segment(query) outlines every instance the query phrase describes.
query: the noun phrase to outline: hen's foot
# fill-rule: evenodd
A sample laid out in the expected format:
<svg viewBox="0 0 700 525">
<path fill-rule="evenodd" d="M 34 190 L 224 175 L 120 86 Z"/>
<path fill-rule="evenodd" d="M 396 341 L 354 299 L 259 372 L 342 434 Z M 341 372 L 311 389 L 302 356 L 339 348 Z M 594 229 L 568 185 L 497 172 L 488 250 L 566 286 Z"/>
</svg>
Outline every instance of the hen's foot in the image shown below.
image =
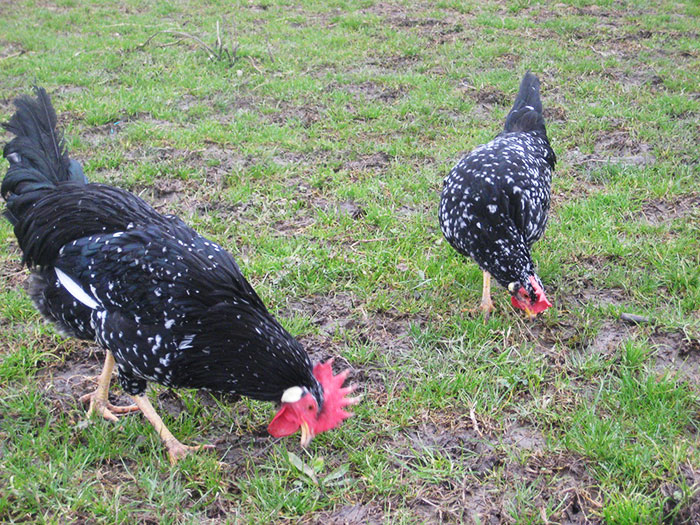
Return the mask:
<svg viewBox="0 0 700 525">
<path fill-rule="evenodd" d="M 112 373 L 115 363 L 112 353 L 107 351 L 102 372 L 97 379 L 97 387 L 95 391 L 82 396 L 79 400 L 84 403 L 90 402 L 90 406 L 88 412 L 88 418 L 97 413 L 106 419 L 112 421 L 117 421 L 116 414 L 125 414 L 140 410 L 137 405 L 121 406 L 116 406 L 111 404 L 108 399 L 109 389 Z"/>
<path fill-rule="evenodd" d="M 487 321 L 490 317 L 491 313 L 494 309 L 494 304 L 489 297 L 488 300 L 482 300 L 480 304 L 479 309 L 482 313 L 485 321 Z"/>
<path fill-rule="evenodd" d="M 210 444 L 204 444 L 193 446 L 188 446 L 183 444 L 175 438 L 173 441 L 166 442 L 165 444 L 167 448 L 170 462 L 173 465 L 191 453 L 203 450 L 208 450 L 215 449 L 215 446 Z"/>
<path fill-rule="evenodd" d="M 126 414 L 141 410 L 137 405 L 118 406 L 111 404 L 108 400 L 103 398 L 102 393 L 99 388 L 93 392 L 84 395 L 79 399 L 83 403 L 91 402 L 87 414 L 89 419 L 95 412 L 104 418 L 111 421 L 117 421 L 118 417 L 114 414 Z"/>
</svg>

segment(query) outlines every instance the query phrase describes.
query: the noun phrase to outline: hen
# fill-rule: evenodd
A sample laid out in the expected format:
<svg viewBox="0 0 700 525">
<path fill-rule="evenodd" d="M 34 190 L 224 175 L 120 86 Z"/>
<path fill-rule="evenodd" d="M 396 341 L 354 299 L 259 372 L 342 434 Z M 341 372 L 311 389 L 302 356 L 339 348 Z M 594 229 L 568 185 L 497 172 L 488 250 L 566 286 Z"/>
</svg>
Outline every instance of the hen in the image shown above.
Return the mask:
<svg viewBox="0 0 700 525">
<path fill-rule="evenodd" d="M 88 183 L 79 164 L 68 157 L 61 135 L 56 130 L 56 114 L 44 89 L 36 88 L 37 99 L 25 96 L 15 100 L 17 111 L 4 127 L 16 136 L 3 150 L 10 165 L 0 190 L 6 201 L 5 215 L 13 225 L 25 262 L 31 271 L 29 293 L 41 314 L 68 335 L 96 341 L 108 351 L 96 391 L 83 397 L 90 400 L 90 413 L 97 412 L 107 419 L 116 420 L 116 414 L 140 409 L 162 438 L 173 463 L 197 447 L 184 446 L 169 432 L 145 395 L 148 380 L 170 387 L 197 388 L 241 394 L 255 399 L 281 402 L 281 408 L 267 429 L 274 436 L 288 435 L 301 428 L 302 445 L 306 445 L 314 435 L 332 428 L 351 415 L 344 409 L 358 400 L 347 396 L 354 387 L 343 387 L 348 370 L 334 377 L 330 361 L 313 366 L 302 346 L 275 320 L 243 275 L 232 256 L 217 244 L 201 236 L 175 216 L 160 214 L 137 196 L 109 185 Z M 109 385 L 115 361 L 122 389 L 134 398 L 135 406 L 115 407 L 108 402 Z"/>
<path fill-rule="evenodd" d="M 491 275 L 511 293 L 511 301 L 514 306 L 524 310 L 531 318 L 551 306 L 545 295 L 541 280 L 536 273 L 530 250 L 532 246 L 544 233 L 548 218 L 551 180 L 556 158 L 547 138 L 539 92 L 540 81 L 532 73 L 527 73 L 522 80 L 514 105 L 506 119 L 504 130 L 493 141 L 478 147 L 458 162 L 445 179 L 439 210 L 440 225 L 446 239 L 458 252 L 471 257 L 483 271 L 483 284 L 481 308 L 487 319 L 493 308 L 490 292 Z"/>
</svg>

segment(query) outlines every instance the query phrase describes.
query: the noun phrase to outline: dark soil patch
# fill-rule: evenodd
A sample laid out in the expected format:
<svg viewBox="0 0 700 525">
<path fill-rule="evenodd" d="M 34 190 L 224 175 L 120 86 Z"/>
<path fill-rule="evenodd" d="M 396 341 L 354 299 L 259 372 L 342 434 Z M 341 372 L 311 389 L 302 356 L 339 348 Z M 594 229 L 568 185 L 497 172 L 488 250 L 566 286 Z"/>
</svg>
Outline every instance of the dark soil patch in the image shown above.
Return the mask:
<svg viewBox="0 0 700 525">
<path fill-rule="evenodd" d="M 566 344 L 571 348 L 593 355 L 600 355 L 608 357 L 615 355 L 619 350 L 622 343 L 635 335 L 637 331 L 635 327 L 620 322 L 606 321 L 599 327 L 592 336 L 587 330 L 576 330 L 572 336 L 566 340 Z"/>
<path fill-rule="evenodd" d="M 371 171 L 378 172 L 382 171 L 388 167 L 392 159 L 388 154 L 382 151 L 370 154 L 362 154 L 357 156 L 352 160 L 345 162 L 343 168 L 350 172 L 366 172 Z"/>
<path fill-rule="evenodd" d="M 144 185 L 139 184 L 129 188 L 131 192 L 137 195 L 148 203 L 160 213 L 165 214 L 172 214 L 177 216 L 186 220 L 187 215 L 193 212 L 196 208 L 197 200 L 191 197 L 198 191 L 195 187 L 196 182 L 192 181 L 184 181 L 180 179 L 174 179 L 158 178 L 153 183 Z"/>
<path fill-rule="evenodd" d="M 273 162 L 280 166 L 297 165 L 303 164 L 304 165 L 309 163 L 308 156 L 303 153 L 290 151 L 281 151 L 274 154 L 271 158 Z"/>
<path fill-rule="evenodd" d="M 491 86 L 477 87 L 471 84 L 469 79 L 463 79 L 460 84 L 461 87 L 470 98 L 474 100 L 476 104 L 472 112 L 474 117 L 480 119 L 493 119 L 492 112 L 495 108 L 507 108 L 512 102 L 512 95 L 508 95 L 497 88 Z"/>
<path fill-rule="evenodd" d="M 617 306 L 625 303 L 627 299 L 625 292 L 619 288 L 599 288 L 595 286 L 594 282 L 588 279 L 583 279 L 581 282 L 583 289 L 575 296 L 582 306 L 588 305 L 601 307 L 611 305 Z"/>
<path fill-rule="evenodd" d="M 503 443 L 516 447 L 517 449 L 531 451 L 541 451 L 545 448 L 546 442 L 545 438 L 541 431 L 527 424 L 516 423 L 506 429 L 503 438 Z"/>
<path fill-rule="evenodd" d="M 349 215 L 352 219 L 357 220 L 365 216 L 367 212 L 364 208 L 353 201 L 344 201 L 338 205 L 337 210 L 341 214 Z"/>
<path fill-rule="evenodd" d="M 660 487 L 660 491 L 667 499 L 663 506 L 664 515 L 669 516 L 665 522 L 676 524 L 696 524 L 700 513 L 700 472 L 689 464 L 687 465 L 682 465 L 678 473 L 674 473 L 676 480 L 664 482 Z M 682 495 L 683 493 L 682 484 L 688 487 L 695 491 L 688 500 L 683 501 Z"/>
<path fill-rule="evenodd" d="M 0 40 L 0 59 L 11 59 L 19 56 L 25 53 L 26 51 L 20 43 L 15 42 L 11 42 Z"/>
<path fill-rule="evenodd" d="M 403 470 L 416 470 L 436 454 L 464 466 L 469 474 L 462 479 L 440 478 L 425 482 L 409 504 L 419 516 L 428 521 L 444 521 L 470 523 L 498 523 L 511 522 L 511 508 L 529 509 L 533 516 L 539 515 L 539 509 L 557 507 L 557 512 L 549 518 L 573 524 L 596 523 L 593 513 L 598 507 L 599 494 L 593 489 L 595 481 L 588 471 L 584 458 L 567 452 L 548 452 L 544 450 L 544 439 L 540 432 L 528 426 L 515 425 L 506 430 L 503 436 L 479 435 L 467 418 L 456 418 L 452 414 L 444 425 L 426 424 L 401 433 L 391 444 L 394 467 Z M 518 501 L 517 490 L 519 486 L 529 487 L 535 498 L 531 501 Z M 498 442 L 526 453 L 524 462 L 515 460 L 513 455 L 495 443 Z"/>
<path fill-rule="evenodd" d="M 298 122 L 304 127 L 307 128 L 319 121 L 323 117 L 324 113 L 322 108 L 310 105 L 296 106 L 288 104 L 280 104 L 279 111 L 268 115 L 267 118 L 273 123 L 280 125 L 289 125 Z"/>
<path fill-rule="evenodd" d="M 572 200 L 574 205 L 580 200 L 593 196 L 605 190 L 605 186 L 591 181 L 587 180 L 588 176 L 585 172 L 580 175 L 574 173 L 579 171 L 577 167 L 570 171 L 572 178 L 577 177 L 575 184 L 572 188 L 555 190 L 552 200 L 552 207 L 555 212 L 558 207 L 569 204 Z M 578 163 L 586 163 L 585 156 L 580 156 L 573 157 L 564 153 L 560 159 L 562 165 L 562 169 L 558 169 L 558 174 L 562 176 L 566 176 L 566 164 L 575 166 Z"/>
<path fill-rule="evenodd" d="M 272 228 L 281 235 L 298 235 L 303 233 L 309 226 L 313 225 L 316 221 L 315 217 L 313 217 L 309 210 L 305 213 L 299 212 L 292 218 L 276 221 L 272 224 Z"/>
<path fill-rule="evenodd" d="M 608 164 L 617 164 L 633 166 L 645 166 L 653 164 L 656 159 L 651 152 L 652 147 L 645 143 L 638 142 L 631 138 L 625 130 L 615 130 L 611 131 L 602 131 L 598 133 L 594 147 L 594 153 L 588 154 L 581 152 L 577 147 L 561 154 L 561 160 L 565 159 L 569 164 L 574 166 L 582 164 L 586 165 L 601 166 Z"/>
<path fill-rule="evenodd" d="M 543 115 L 546 122 L 550 122 L 563 123 L 567 122 L 567 113 L 566 109 L 562 106 L 556 105 L 549 105 L 543 108 Z"/>
<path fill-rule="evenodd" d="M 621 323 L 605 322 L 599 329 L 597 335 L 588 341 L 587 352 L 594 354 L 599 354 L 609 356 L 617 353 L 622 343 L 629 338 L 635 333 L 635 329 L 627 326 Z"/>
<path fill-rule="evenodd" d="M 560 323 L 554 327 L 539 330 L 534 333 L 540 344 L 549 355 L 552 347 L 559 345 L 565 353 L 568 350 L 593 355 L 611 356 L 617 353 L 622 343 L 637 334 L 637 327 L 618 321 L 605 321 L 598 327 L 590 327 Z M 551 358 L 558 362 L 565 356 L 561 354 L 551 354 Z M 564 363 L 558 363 L 559 367 Z"/>
<path fill-rule="evenodd" d="M 66 355 L 64 362 L 50 367 L 39 373 L 46 376 L 45 382 L 47 395 L 54 405 L 67 412 L 75 409 L 79 399 L 83 395 L 93 392 L 96 387 L 96 378 L 101 373 L 105 352 L 93 345 L 86 343 L 74 341 L 71 345 L 70 353 Z M 116 374 L 114 373 L 109 398 L 110 402 L 117 406 L 133 404 L 130 397 L 124 394 L 119 387 Z M 84 405 L 86 412 L 88 405 Z M 78 417 L 86 417 L 82 415 Z"/>
<path fill-rule="evenodd" d="M 21 255 L 20 250 L 16 247 L 11 251 L 15 252 L 0 266 L 0 283 L 2 283 L 4 289 L 16 288 L 22 285 L 27 279 L 29 273 L 21 263 Z"/>
<path fill-rule="evenodd" d="M 655 162 L 655 158 L 651 152 L 651 146 L 636 140 L 624 129 L 618 129 L 614 130 L 608 130 L 599 132 L 595 140 L 594 150 L 595 154 L 598 158 L 606 159 L 608 162 L 627 165 L 642 166 L 653 164 Z"/>
<path fill-rule="evenodd" d="M 651 347 L 656 348 L 656 370 L 660 372 L 670 372 L 694 384 L 700 384 L 700 339 L 688 335 L 681 332 L 655 332 L 650 338 Z"/>
<path fill-rule="evenodd" d="M 378 525 L 386 523 L 385 514 L 381 506 L 374 503 L 358 503 L 354 504 L 346 505 L 331 513 L 319 513 L 309 520 L 302 520 L 302 523 L 310 523 L 328 525 Z"/>
<path fill-rule="evenodd" d="M 395 75 L 397 71 L 410 71 L 416 64 L 420 63 L 420 58 L 416 55 L 385 55 L 372 58 L 363 64 L 348 69 L 344 72 L 348 73 L 366 76 L 390 76 Z"/>
<path fill-rule="evenodd" d="M 344 89 L 350 93 L 356 95 L 361 95 L 367 100 L 374 100 L 386 103 L 390 103 L 395 101 L 403 95 L 403 88 L 391 88 L 372 81 L 366 81 L 360 84 L 349 84 L 344 86 Z"/>
<path fill-rule="evenodd" d="M 442 20 L 431 18 L 424 18 L 420 19 L 403 16 L 397 16 L 387 18 L 387 23 L 398 28 L 409 28 L 434 44 L 439 45 L 447 43 L 452 43 L 458 39 L 465 40 L 462 35 L 464 28 L 461 24 L 456 24 L 447 19 Z"/>
<path fill-rule="evenodd" d="M 669 199 L 654 199 L 646 201 L 642 204 L 641 214 L 648 224 L 657 225 L 669 222 L 693 214 L 700 213 L 700 195 L 696 194 L 690 194 Z"/>
<path fill-rule="evenodd" d="M 340 329 L 352 329 L 373 328 L 369 331 L 382 331 L 394 336 L 407 333 L 406 318 L 398 314 L 394 315 L 389 312 L 380 312 L 370 315 L 364 310 L 363 305 L 353 296 L 349 294 L 337 294 L 331 297 L 325 296 L 312 296 L 292 302 L 284 309 L 293 312 L 300 312 L 310 316 L 323 334 L 333 335 Z"/>
<path fill-rule="evenodd" d="M 500 90 L 494 87 L 486 86 L 480 89 L 470 89 L 469 94 L 479 103 L 486 106 L 491 106 L 496 105 L 503 106 L 507 106 L 511 103 L 510 97 Z M 463 82 L 465 86 L 467 85 Z"/>
</svg>

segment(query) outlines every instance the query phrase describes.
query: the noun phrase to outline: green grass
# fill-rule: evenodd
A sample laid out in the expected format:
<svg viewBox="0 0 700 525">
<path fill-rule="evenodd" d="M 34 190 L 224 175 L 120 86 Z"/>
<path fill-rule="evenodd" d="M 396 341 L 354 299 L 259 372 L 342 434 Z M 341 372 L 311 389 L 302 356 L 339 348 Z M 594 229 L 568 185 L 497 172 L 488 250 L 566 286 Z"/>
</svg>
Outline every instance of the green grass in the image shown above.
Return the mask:
<svg viewBox="0 0 700 525">
<path fill-rule="evenodd" d="M 317 2 L 161 2 L 64 0 L 52 4 L 18 0 L 0 16 L 0 119 L 11 115 L 11 99 L 38 83 L 51 93 L 72 155 L 81 161 L 89 178 L 133 190 L 165 212 L 174 213 L 231 251 L 268 306 L 317 359 L 334 356 L 351 367 L 364 395 L 355 417 L 301 451 L 296 439 L 273 440 L 263 430 L 273 414 L 272 405 L 152 386 L 151 396 L 170 428 L 183 442 L 217 442 L 216 452 L 191 456 L 172 469 L 156 434 L 140 416 L 86 423 L 78 398 L 92 387 L 84 376 L 98 373 L 102 352 L 96 346 L 63 338 L 36 313 L 22 286 L 26 278 L 9 224 L 0 224 L 0 520 L 57 523 L 347 522 L 420 523 L 437 521 L 537 523 L 563 522 L 690 523 L 700 512 L 699 396 L 700 348 L 700 171 L 698 167 L 700 66 L 697 2 L 580 0 L 497 2 L 384 3 L 372 0 Z M 442 179 L 462 154 L 498 134 L 524 71 L 540 75 L 549 134 L 558 158 L 550 225 L 533 253 L 554 308 L 530 324 L 510 307 L 506 291 L 494 288 L 495 315 L 487 322 L 467 311 L 479 302 L 481 275 L 476 265 L 458 256 L 443 240 L 436 219 Z M 201 45 L 158 31 L 183 30 L 213 46 L 219 20 L 227 49 L 237 48 L 235 64 L 210 58 Z M 652 322 L 634 327 L 619 320 L 622 312 L 647 316 Z"/>
</svg>

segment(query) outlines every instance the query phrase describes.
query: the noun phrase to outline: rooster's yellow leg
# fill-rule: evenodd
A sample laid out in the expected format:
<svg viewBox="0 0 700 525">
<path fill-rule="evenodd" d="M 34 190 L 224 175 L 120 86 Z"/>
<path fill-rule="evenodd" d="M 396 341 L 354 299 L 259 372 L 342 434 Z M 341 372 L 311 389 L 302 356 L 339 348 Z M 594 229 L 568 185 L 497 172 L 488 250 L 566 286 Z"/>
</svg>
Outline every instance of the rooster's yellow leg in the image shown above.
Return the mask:
<svg viewBox="0 0 700 525">
<path fill-rule="evenodd" d="M 108 399 L 109 389 L 113 370 L 115 363 L 114 358 L 111 352 L 107 351 L 103 369 L 97 381 L 97 387 L 95 391 L 81 397 L 80 401 L 84 403 L 90 401 L 90 406 L 88 412 L 88 417 L 92 416 L 93 413 L 97 413 L 106 419 L 113 421 L 117 421 L 116 414 L 121 414 L 133 412 L 139 410 L 138 406 L 134 405 L 126 406 L 116 406 L 111 404 Z"/>
<path fill-rule="evenodd" d="M 176 439 L 163 422 L 148 399 L 145 395 L 132 397 L 136 404 L 141 410 L 143 414 L 153 426 L 163 441 L 168 451 L 169 459 L 171 464 L 175 464 L 191 452 L 206 449 L 211 449 L 216 448 L 212 445 L 208 445 L 186 446 Z"/>
<path fill-rule="evenodd" d="M 480 305 L 480 309 L 482 310 L 485 320 L 489 320 L 490 314 L 494 310 L 494 305 L 491 299 L 490 288 L 491 280 L 491 276 L 489 272 L 483 271 L 483 278 L 482 297 Z"/>
</svg>

